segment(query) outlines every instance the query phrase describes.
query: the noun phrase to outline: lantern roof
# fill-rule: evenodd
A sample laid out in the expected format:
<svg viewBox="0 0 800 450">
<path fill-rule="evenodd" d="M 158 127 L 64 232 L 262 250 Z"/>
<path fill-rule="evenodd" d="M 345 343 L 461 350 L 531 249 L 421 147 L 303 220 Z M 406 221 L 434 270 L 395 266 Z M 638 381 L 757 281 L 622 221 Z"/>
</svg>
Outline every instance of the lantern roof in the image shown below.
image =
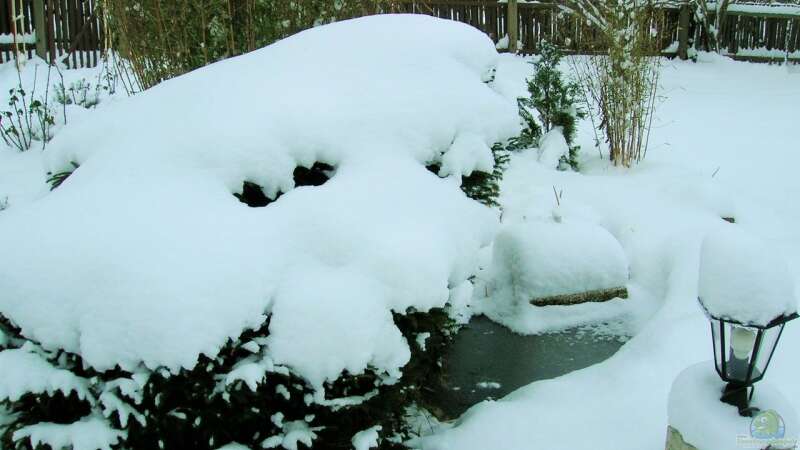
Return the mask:
<svg viewBox="0 0 800 450">
<path fill-rule="evenodd" d="M 742 231 L 739 225 L 726 225 L 708 234 L 702 243 L 699 276 L 699 298 L 703 307 L 710 316 L 757 327 L 768 327 L 789 319 L 798 312 L 794 281 L 785 262 L 761 240 Z"/>
</svg>

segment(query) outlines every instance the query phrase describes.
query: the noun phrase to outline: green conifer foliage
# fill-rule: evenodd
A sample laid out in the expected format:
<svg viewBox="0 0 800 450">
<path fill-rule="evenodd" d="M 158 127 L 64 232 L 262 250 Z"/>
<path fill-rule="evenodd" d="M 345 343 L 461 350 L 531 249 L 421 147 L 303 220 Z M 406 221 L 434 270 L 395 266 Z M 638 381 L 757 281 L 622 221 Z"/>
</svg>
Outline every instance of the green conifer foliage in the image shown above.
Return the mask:
<svg viewBox="0 0 800 450">
<path fill-rule="evenodd" d="M 421 392 L 441 382 L 441 356 L 450 339 L 455 326 L 445 309 L 435 309 L 425 313 L 410 311 L 406 314 L 394 314 L 394 320 L 411 346 L 411 361 L 403 369 L 403 377 L 397 382 L 386 380 L 384 376 L 369 370 L 362 374 L 344 374 L 334 382 L 325 385 L 325 402 L 316 401 L 313 388 L 288 368 L 268 364 L 265 376 L 255 385 L 231 375 L 236 368 L 249 363 L 265 361 L 269 319 L 257 329 L 245 331 L 238 339 L 230 340 L 214 358 L 201 356 L 194 369 L 171 373 L 165 369 L 150 370 L 142 367 L 133 374 L 120 369 L 99 372 L 85 366 L 79 355 L 45 349 L 37 343 L 24 337 L 20 329 L 0 315 L 0 351 L 23 348 L 40 356 L 55 368 L 67 370 L 84 381 L 92 398 L 80 398 L 73 392 L 66 396 L 58 390 L 51 392 L 30 392 L 15 400 L 0 400 L 0 408 L 9 411 L 10 424 L 0 423 L 0 448 L 11 450 L 36 450 L 28 438 L 14 439 L 14 433 L 27 426 L 39 423 L 70 424 L 87 417 L 104 417 L 114 429 L 125 432 L 115 449 L 138 450 L 212 450 L 235 441 L 254 449 L 286 438 L 299 424 L 313 433 L 312 449 L 350 449 L 353 434 L 381 424 L 381 449 L 403 449 L 402 441 L 408 438 L 404 420 L 407 408 L 413 405 L 427 407 Z M 416 342 L 419 333 L 429 333 L 424 349 Z"/>
<path fill-rule="evenodd" d="M 579 150 L 579 146 L 574 145 L 577 123 L 578 119 L 584 118 L 586 113 L 577 106 L 580 86 L 576 83 L 565 79 L 558 67 L 563 57 L 561 51 L 554 45 L 545 41 L 540 46 L 540 54 L 538 59 L 532 62 L 535 70 L 534 76 L 527 81 L 530 98 L 519 98 L 520 110 L 524 120 L 523 109 L 527 115 L 532 110 L 537 111 L 545 133 L 556 127 L 560 127 L 570 148 L 569 158 L 562 160 L 562 166 L 568 165 L 574 169 L 578 169 L 577 155 Z"/>
</svg>

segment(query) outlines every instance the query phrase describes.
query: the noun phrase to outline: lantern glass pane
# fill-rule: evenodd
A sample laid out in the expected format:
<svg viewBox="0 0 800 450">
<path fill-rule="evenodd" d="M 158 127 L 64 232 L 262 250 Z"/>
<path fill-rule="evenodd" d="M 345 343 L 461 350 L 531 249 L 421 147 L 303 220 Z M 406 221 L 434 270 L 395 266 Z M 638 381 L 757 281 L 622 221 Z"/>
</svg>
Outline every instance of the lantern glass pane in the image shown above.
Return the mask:
<svg viewBox="0 0 800 450">
<path fill-rule="evenodd" d="M 723 324 L 718 320 L 712 318 L 711 323 L 712 335 L 714 351 L 714 358 L 717 370 L 721 375 L 723 372 L 722 363 L 720 355 L 723 354 L 721 338 L 720 331 L 720 326 Z"/>
<path fill-rule="evenodd" d="M 766 371 L 770 361 L 770 358 L 778 342 L 783 325 L 781 325 L 763 331 L 763 335 L 759 351 L 756 359 L 756 363 L 753 378 L 756 381 L 763 377 L 763 376 Z"/>
<path fill-rule="evenodd" d="M 755 378 L 755 372 L 752 377 L 748 377 L 759 329 L 730 324 L 726 322 L 725 327 L 726 349 L 724 349 L 726 358 L 725 365 L 726 367 L 725 374 L 728 379 L 744 383 L 750 382 L 750 378 Z"/>
</svg>

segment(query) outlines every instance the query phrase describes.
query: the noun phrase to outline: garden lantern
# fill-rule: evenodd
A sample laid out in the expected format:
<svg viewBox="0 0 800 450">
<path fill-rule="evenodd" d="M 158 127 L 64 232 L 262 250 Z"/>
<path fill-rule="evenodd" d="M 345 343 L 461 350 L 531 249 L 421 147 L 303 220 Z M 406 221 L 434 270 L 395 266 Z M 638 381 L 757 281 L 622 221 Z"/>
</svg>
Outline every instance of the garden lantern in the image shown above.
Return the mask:
<svg viewBox="0 0 800 450">
<path fill-rule="evenodd" d="M 713 348 L 716 371 L 727 385 L 720 398 L 723 402 L 736 406 L 741 416 L 750 416 L 756 410 L 749 406 L 753 391 L 753 385 L 762 380 L 772 359 L 786 323 L 798 317 L 794 280 L 785 262 L 763 242 L 733 225 L 726 225 L 708 235 L 703 242 L 701 252 L 698 299 L 703 310 L 711 323 Z"/>
<path fill-rule="evenodd" d="M 721 378 L 728 383 L 721 400 L 738 408 L 741 415 L 746 416 L 752 415 L 753 412 L 749 406 L 753 385 L 764 377 L 779 341 L 786 323 L 799 317 L 797 313 L 777 317 L 765 325 L 747 323 L 721 316 L 716 316 L 708 310 L 700 299 L 701 306 L 711 323 L 712 339 L 716 370 Z"/>
</svg>

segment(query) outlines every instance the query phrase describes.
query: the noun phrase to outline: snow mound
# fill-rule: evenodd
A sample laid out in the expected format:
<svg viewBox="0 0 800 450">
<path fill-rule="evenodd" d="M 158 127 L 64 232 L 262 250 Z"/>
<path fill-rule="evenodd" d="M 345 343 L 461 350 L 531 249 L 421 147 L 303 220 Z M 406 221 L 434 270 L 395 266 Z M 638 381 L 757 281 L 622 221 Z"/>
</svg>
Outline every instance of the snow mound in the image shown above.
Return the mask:
<svg viewBox="0 0 800 450">
<path fill-rule="evenodd" d="M 561 223 L 543 220 L 531 220 L 504 226 L 499 232 L 494 245 L 493 265 L 494 279 L 498 285 L 510 285 L 516 301 L 523 303 L 538 298 L 625 286 L 628 281 L 628 263 L 623 249 L 614 237 L 602 227 L 588 223 L 565 221 Z"/>
<path fill-rule="evenodd" d="M 784 396 L 767 382 L 760 382 L 755 390 L 751 405 L 765 413 L 764 417 L 774 411 L 784 424 L 783 435 L 775 428 L 775 435 L 770 437 L 758 435 L 758 426 L 759 417 L 743 417 L 739 415 L 737 408 L 719 401 L 726 384 L 716 374 L 712 361 L 697 364 L 686 369 L 678 375 L 673 384 L 669 395 L 668 410 L 669 425 L 680 432 L 686 442 L 699 449 L 720 449 L 731 448 L 735 439 L 745 440 L 740 445 L 744 447 L 749 443 L 749 448 L 766 448 L 771 444 L 776 448 L 793 448 L 798 440 L 798 421 L 797 414 Z M 771 442 L 771 438 L 781 440 Z"/>
<path fill-rule="evenodd" d="M 780 316 L 789 315 L 797 311 L 794 282 L 785 261 L 776 255 L 764 242 L 744 232 L 737 226 L 732 225 L 718 228 L 706 236 L 701 247 L 701 262 L 699 272 L 699 296 L 708 312 L 717 317 L 729 318 L 750 324 L 763 326 Z"/>
<path fill-rule="evenodd" d="M 268 353 L 277 365 L 288 365 L 317 387 L 346 371 L 356 374 L 370 368 L 396 375 L 409 358 L 409 347 L 391 319 L 391 313 L 445 306 L 452 288 L 462 285 L 474 272 L 478 250 L 490 244 L 497 223 L 494 212 L 466 198 L 456 184 L 426 171 L 426 163 L 446 161 L 450 173 L 487 167 L 491 145 L 517 132 L 517 107 L 482 81 L 499 57 L 489 38 L 469 26 L 423 16 L 389 15 L 347 21 L 312 29 L 255 52 L 227 60 L 165 82 L 130 99 L 107 106 L 94 120 L 63 129 L 47 150 L 46 166 L 53 174 L 78 168 L 57 190 L 32 203 L 5 211 L 0 217 L 0 312 L 46 348 L 78 353 L 96 370 L 165 367 L 174 371 L 195 366 L 200 354 L 215 356 L 226 340 L 271 318 Z M 335 167 L 332 178 L 322 186 L 294 188 L 293 170 L 318 162 Z M 249 208 L 234 197 L 246 181 L 259 185 L 268 196 L 284 195 L 265 208 Z"/>
<path fill-rule="evenodd" d="M 569 155 L 569 147 L 560 127 L 557 127 L 543 135 L 540 140 L 538 153 L 539 162 L 544 166 L 551 169 L 557 169 L 562 157 Z"/>
</svg>

